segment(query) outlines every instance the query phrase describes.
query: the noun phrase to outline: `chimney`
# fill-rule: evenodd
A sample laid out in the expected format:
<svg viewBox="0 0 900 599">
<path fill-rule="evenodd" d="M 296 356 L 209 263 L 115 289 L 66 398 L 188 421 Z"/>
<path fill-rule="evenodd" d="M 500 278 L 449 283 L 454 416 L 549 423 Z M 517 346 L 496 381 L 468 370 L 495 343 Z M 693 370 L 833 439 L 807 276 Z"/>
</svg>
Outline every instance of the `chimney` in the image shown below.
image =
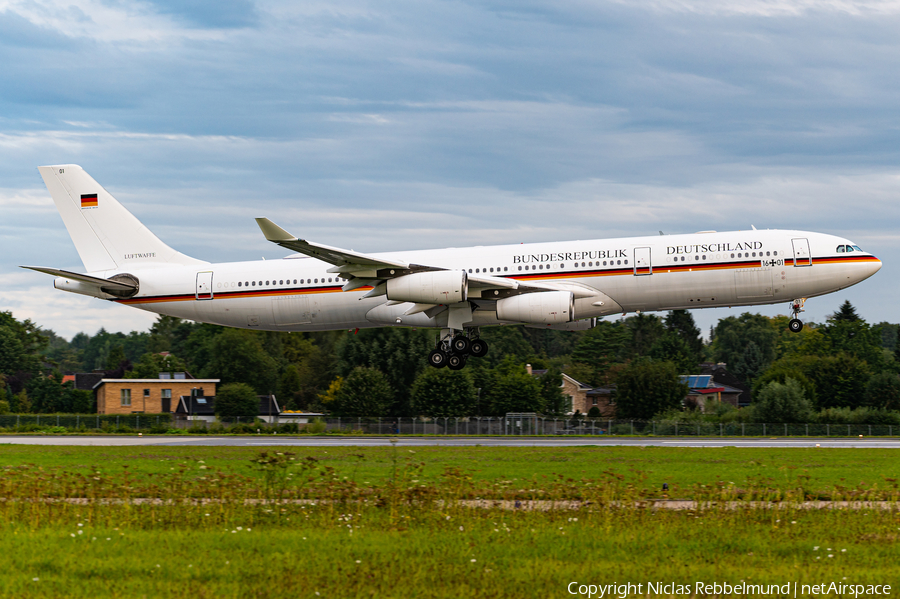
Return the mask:
<svg viewBox="0 0 900 599">
<path fill-rule="evenodd" d="M 530 375 L 534 374 L 533 373 L 532 366 L 530 363 L 525 365 L 527 374 Z"/>
</svg>

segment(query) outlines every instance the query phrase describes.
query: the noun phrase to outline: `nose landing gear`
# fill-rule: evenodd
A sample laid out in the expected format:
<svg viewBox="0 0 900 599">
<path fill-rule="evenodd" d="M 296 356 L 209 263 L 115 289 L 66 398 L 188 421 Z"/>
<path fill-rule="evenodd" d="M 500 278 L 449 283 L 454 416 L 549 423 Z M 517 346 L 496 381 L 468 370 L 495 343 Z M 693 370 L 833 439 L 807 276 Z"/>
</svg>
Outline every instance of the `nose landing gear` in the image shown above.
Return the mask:
<svg viewBox="0 0 900 599">
<path fill-rule="evenodd" d="M 789 328 L 792 333 L 799 333 L 803 328 L 803 323 L 798 317 L 800 313 L 805 311 L 803 307 L 807 298 L 794 299 L 791 305 L 792 317 L 789 323 Z"/>
<path fill-rule="evenodd" d="M 437 369 L 446 366 L 451 370 L 460 370 L 465 367 L 468 356 L 483 357 L 488 353 L 488 344 L 479 338 L 477 329 L 468 329 L 464 332 L 455 333 L 447 328 L 443 333 L 436 347 L 429 353 L 428 363 Z"/>
</svg>

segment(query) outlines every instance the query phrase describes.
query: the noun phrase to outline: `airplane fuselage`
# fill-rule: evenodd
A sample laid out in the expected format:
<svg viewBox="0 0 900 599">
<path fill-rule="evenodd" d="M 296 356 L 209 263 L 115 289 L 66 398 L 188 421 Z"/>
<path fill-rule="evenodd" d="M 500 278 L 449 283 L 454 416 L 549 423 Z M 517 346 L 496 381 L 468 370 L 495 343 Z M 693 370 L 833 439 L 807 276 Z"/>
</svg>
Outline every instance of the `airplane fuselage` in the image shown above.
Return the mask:
<svg viewBox="0 0 900 599">
<path fill-rule="evenodd" d="M 772 304 L 831 293 L 859 282 L 877 272 L 882 262 L 845 239 L 827 234 L 785 230 L 751 230 L 597 240 L 458 248 L 372 254 L 387 260 L 395 259 L 483 276 L 556 284 L 582 290 L 574 301 L 574 320 L 631 312 Z M 119 269 L 92 273 L 103 278 L 127 272 L 140 279 L 140 291 L 132 298 L 110 300 L 161 314 L 232 327 L 285 331 L 318 331 L 384 326 L 447 327 L 447 313 L 431 315 L 427 312 L 405 315 L 412 304 L 386 301 L 384 296 L 362 298 L 372 287 L 342 291 L 345 280 L 327 270 L 333 265 L 298 254 L 283 259 L 212 264 L 155 265 L 152 257 L 135 256 Z M 468 299 L 475 308 L 466 326 L 485 326 L 511 323 L 498 319 L 491 291 L 470 293 Z"/>
</svg>

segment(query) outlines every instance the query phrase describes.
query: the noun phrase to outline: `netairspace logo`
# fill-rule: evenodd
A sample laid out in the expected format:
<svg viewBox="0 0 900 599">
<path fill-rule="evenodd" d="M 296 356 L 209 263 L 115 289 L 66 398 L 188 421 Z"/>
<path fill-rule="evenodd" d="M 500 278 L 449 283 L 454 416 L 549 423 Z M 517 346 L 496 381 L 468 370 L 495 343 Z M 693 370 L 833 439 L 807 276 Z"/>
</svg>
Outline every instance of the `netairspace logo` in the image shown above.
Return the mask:
<svg viewBox="0 0 900 599">
<path fill-rule="evenodd" d="M 568 594 L 600 599 L 628 599 L 631 595 L 643 597 L 650 595 L 749 595 L 793 597 L 824 594 L 842 595 L 855 598 L 864 596 L 889 595 L 891 591 L 891 585 L 868 585 L 827 582 L 816 584 L 801 584 L 794 582 L 781 585 L 771 584 L 752 584 L 742 581 L 738 583 L 708 583 L 699 581 L 694 583 L 663 582 L 595 584 L 583 584 L 576 581 L 567 584 Z"/>
</svg>

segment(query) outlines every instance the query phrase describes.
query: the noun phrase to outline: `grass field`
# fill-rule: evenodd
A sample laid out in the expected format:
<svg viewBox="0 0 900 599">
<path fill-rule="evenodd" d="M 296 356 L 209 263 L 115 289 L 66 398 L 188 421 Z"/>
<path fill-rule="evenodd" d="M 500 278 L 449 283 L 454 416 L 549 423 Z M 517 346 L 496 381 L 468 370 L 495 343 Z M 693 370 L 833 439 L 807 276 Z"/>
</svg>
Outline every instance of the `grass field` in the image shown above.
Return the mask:
<svg viewBox="0 0 900 599">
<path fill-rule="evenodd" d="M 418 477 L 425 485 L 438 483 L 447 468 L 456 468 L 476 482 L 529 482 L 540 487 L 557 483 L 561 479 L 604 479 L 617 476 L 653 497 L 662 497 L 662 483 L 669 484 L 668 498 L 693 498 L 698 486 L 733 483 L 738 486 L 795 489 L 799 487 L 826 497 L 836 490 L 875 490 L 886 493 L 896 489 L 900 476 L 900 449 L 758 448 L 577 447 L 565 448 L 462 447 L 386 448 L 330 447 L 326 448 L 304 448 L 295 454 L 298 461 L 312 456 L 320 466 L 333 468 L 336 474 L 362 485 L 382 485 L 392 477 L 398 464 L 412 462 L 422 465 Z M 116 478 L 126 471 L 144 481 L 148 476 L 183 472 L 185 477 L 198 476 L 213 471 L 259 479 L 261 472 L 251 461 L 260 453 L 256 448 L 230 447 L 72 447 L 0 445 L 0 468 L 34 467 L 74 474 L 100 473 Z"/>
<path fill-rule="evenodd" d="M 5 567 L 0 578 L 1 597 L 569 597 L 569 582 L 591 584 L 672 582 L 693 587 L 696 581 L 763 584 L 832 582 L 900 585 L 900 515 L 893 477 L 898 469 L 891 450 L 793 450 L 644 448 L 425 448 L 413 450 L 388 448 L 309 449 L 295 455 L 234 448 L 79 448 L 2 446 L 0 450 L 0 549 Z M 632 507 L 635 500 L 659 495 L 658 481 L 669 480 L 672 494 L 704 500 L 703 509 L 676 512 Z M 874 498 L 891 501 L 891 509 L 807 510 L 799 507 L 803 499 L 824 494 L 834 499 Z M 566 500 L 577 509 L 526 510 L 491 508 L 492 502 L 471 502 L 472 498 Z M 774 498 L 777 508 L 752 507 L 745 498 Z"/>
</svg>

